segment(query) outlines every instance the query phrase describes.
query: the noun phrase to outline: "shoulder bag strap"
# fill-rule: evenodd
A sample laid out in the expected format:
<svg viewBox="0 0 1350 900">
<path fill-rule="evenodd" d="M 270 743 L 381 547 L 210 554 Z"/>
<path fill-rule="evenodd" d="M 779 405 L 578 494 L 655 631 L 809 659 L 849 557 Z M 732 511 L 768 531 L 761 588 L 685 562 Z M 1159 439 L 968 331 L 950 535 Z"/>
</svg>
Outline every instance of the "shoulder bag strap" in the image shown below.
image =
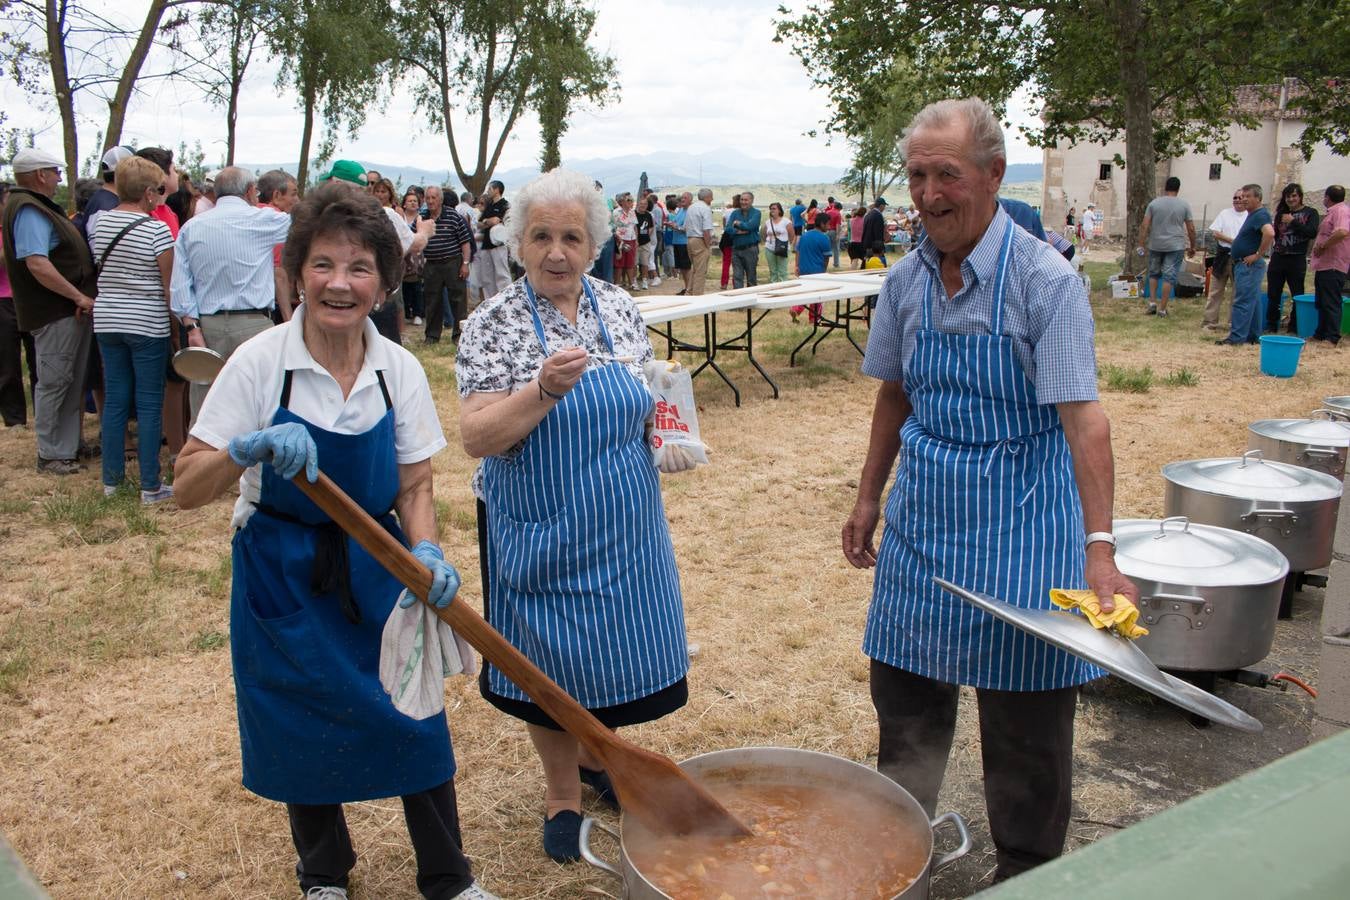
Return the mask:
<svg viewBox="0 0 1350 900">
<path fill-rule="evenodd" d="M 100 273 L 110 253 L 127 234 L 144 223 L 151 220 L 152 216 L 146 215 L 130 223 L 118 232 L 103 251 L 100 256 L 96 268 Z"/>
</svg>

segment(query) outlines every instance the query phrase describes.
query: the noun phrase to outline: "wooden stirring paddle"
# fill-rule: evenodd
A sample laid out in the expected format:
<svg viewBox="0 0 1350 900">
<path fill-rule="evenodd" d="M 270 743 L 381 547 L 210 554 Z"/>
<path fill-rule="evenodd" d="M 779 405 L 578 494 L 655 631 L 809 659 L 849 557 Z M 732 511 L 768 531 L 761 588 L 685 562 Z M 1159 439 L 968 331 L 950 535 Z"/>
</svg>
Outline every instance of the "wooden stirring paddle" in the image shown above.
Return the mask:
<svg viewBox="0 0 1350 900">
<path fill-rule="evenodd" d="M 751 834 L 748 828 L 728 812 L 710 793 L 665 756 L 637 747 L 608 729 L 495 630 L 465 602 L 462 593 L 451 604 L 434 612 L 526 693 L 543 710 L 590 751 L 608 773 L 624 810 L 657 834 L 703 834 L 732 837 Z M 409 551 L 321 472 L 313 485 L 301 473 L 292 481 L 325 513 L 424 603 L 431 584 L 431 573 Z"/>
</svg>

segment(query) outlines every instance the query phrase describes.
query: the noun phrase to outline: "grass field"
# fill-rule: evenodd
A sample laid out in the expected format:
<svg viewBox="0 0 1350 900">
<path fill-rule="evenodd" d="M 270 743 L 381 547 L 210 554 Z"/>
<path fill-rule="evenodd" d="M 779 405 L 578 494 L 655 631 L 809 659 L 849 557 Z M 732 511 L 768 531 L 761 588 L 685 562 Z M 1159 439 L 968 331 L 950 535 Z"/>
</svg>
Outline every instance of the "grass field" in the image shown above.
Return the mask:
<svg viewBox="0 0 1350 900">
<path fill-rule="evenodd" d="M 192 512 L 138 506 L 132 493 L 103 498 L 96 470 L 62 480 L 35 474 L 32 430 L 9 429 L 0 434 L 0 826 L 54 898 L 272 898 L 297 896 L 285 810 L 243 791 L 229 650 L 230 496 Z M 799 367 L 788 368 L 787 354 L 805 332 L 782 312 L 771 315 L 756 334 L 759 356 L 783 389 L 778 401 L 741 357 L 724 359 L 745 400 L 737 409 L 724 385 L 705 375 L 696 381 L 700 423 L 715 453 L 712 466 L 662 480 L 667 512 L 681 573 L 690 637 L 703 647 L 690 672 L 690 703 L 671 717 L 627 731 L 631 740 L 679 759 L 713 749 L 757 745 L 801 746 L 873 764 L 877 738 L 860 641 L 872 577 L 847 566 L 838 548 L 838 531 L 854 500 L 875 391 L 852 348 L 834 335 Z M 1255 348 L 1217 348 L 1200 328 L 1197 300 L 1178 301 L 1169 320 L 1143 316 L 1138 301 L 1112 301 L 1101 288 L 1113 264 L 1090 259 L 1102 401 L 1112 421 L 1118 516 L 1158 517 L 1162 512 L 1161 465 L 1172 460 L 1235 454 L 1246 448 L 1246 427 L 1257 418 L 1304 415 L 1326 396 L 1350 393 L 1350 350 L 1308 347 L 1293 379 L 1259 375 Z M 1079 710 L 1072 849 L 1300 747 L 1309 740 L 1310 702 L 1301 695 L 1225 686 L 1224 696 L 1261 718 L 1267 731 L 1258 737 L 1190 726 L 1184 716 L 1138 692 L 1114 683 L 1084 693 Z M 489 708 L 466 679 L 447 681 L 447 705 L 460 769 L 457 784 L 466 848 L 485 884 L 506 898 L 619 897 L 615 881 L 582 865 L 556 867 L 538 848 L 543 779 L 522 727 Z M 429 375 L 450 448 L 433 460 L 442 544 L 464 577 L 463 598 L 476 604 L 480 595 L 469 460 L 460 448 L 451 346 L 411 343 Z M 361 857 L 353 874 L 353 898 L 414 899 L 414 864 L 397 800 L 350 804 L 347 816 Z M 978 839 L 976 850 L 934 880 L 934 898 L 967 897 L 992 871 L 972 705 L 965 702 L 940 807 L 966 814 Z M 1316 683 L 1317 601 L 1315 590 L 1297 603 L 1295 620 L 1280 623 L 1270 665 Z M 698 323 L 683 323 L 678 332 L 693 338 Z"/>
</svg>

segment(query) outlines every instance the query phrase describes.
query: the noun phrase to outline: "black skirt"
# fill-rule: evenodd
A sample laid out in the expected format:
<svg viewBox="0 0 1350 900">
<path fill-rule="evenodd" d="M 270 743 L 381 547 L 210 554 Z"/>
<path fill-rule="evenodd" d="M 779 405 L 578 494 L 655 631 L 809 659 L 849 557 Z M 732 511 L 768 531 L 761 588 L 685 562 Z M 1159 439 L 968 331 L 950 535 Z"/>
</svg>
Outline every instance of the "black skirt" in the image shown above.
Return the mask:
<svg viewBox="0 0 1350 900">
<path fill-rule="evenodd" d="M 656 720 L 686 705 L 688 700 L 687 678 L 682 677 L 676 682 L 649 695 L 618 705 L 588 709 L 602 724 L 611 729 Z M 489 678 L 490 665 L 485 659 L 479 675 L 480 693 L 486 701 L 501 711 L 528 724 L 559 731 L 565 730 L 534 702 L 504 697 L 491 690 Z M 489 575 L 487 567 L 488 518 L 485 504 L 480 499 L 476 502 L 478 542 L 484 611 L 484 617 L 491 624 L 489 596 Z"/>
</svg>

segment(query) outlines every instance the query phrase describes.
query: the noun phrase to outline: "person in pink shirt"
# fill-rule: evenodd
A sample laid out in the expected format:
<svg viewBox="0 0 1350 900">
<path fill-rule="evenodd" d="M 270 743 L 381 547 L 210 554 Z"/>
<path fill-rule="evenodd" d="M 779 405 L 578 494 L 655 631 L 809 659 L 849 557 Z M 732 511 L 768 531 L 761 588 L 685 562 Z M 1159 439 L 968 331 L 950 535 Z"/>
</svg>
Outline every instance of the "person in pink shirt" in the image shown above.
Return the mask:
<svg viewBox="0 0 1350 900">
<path fill-rule="evenodd" d="M 148 147 L 136 151 L 135 155 L 148 160 L 157 165 L 165 172 L 166 180 L 161 196 L 177 193 L 179 185 L 178 173 L 173 160 L 173 151 L 164 148 Z M 164 223 L 169 229 L 171 235 L 176 241 L 181 224 L 176 213 L 166 203 L 160 202 L 149 215 Z"/>
<path fill-rule="evenodd" d="M 1345 187 L 1336 183 L 1325 190 L 1323 199 L 1326 211 L 1312 246 L 1310 267 L 1314 274 L 1314 286 L 1318 316 L 1318 326 L 1313 339 L 1336 345 L 1341 338 L 1342 295 L 1350 265 L 1350 241 L 1345 240 L 1350 233 L 1350 209 L 1345 202 Z"/>
</svg>

